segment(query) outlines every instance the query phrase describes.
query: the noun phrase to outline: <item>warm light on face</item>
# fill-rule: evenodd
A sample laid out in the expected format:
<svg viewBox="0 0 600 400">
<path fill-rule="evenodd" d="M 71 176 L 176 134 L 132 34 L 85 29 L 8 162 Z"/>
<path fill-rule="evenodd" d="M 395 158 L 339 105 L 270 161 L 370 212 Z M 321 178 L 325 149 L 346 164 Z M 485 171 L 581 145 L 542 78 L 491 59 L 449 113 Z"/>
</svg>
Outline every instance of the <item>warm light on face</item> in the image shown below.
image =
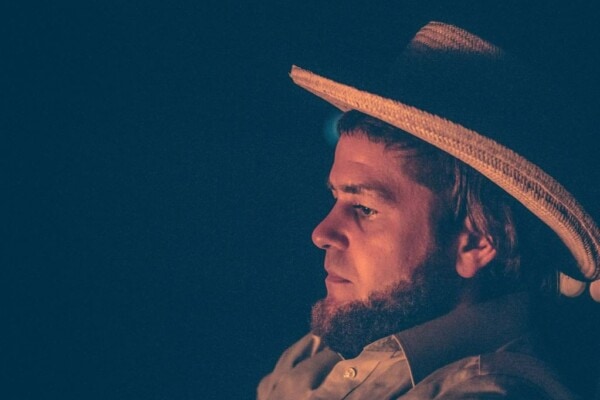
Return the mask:
<svg viewBox="0 0 600 400">
<path fill-rule="evenodd" d="M 328 215 L 315 229 L 312 237 L 316 246 L 326 251 L 325 266 L 328 275 L 326 281 L 328 298 L 340 303 L 356 300 L 365 300 L 372 292 L 385 290 L 395 283 L 409 280 L 415 268 L 422 263 L 434 244 L 431 217 L 434 205 L 434 194 L 427 188 L 414 182 L 402 170 L 402 158 L 398 152 L 386 149 L 384 144 L 371 142 L 365 135 L 357 135 L 341 137 L 336 148 L 334 161 L 329 177 L 330 187 L 335 203 Z"/>
</svg>

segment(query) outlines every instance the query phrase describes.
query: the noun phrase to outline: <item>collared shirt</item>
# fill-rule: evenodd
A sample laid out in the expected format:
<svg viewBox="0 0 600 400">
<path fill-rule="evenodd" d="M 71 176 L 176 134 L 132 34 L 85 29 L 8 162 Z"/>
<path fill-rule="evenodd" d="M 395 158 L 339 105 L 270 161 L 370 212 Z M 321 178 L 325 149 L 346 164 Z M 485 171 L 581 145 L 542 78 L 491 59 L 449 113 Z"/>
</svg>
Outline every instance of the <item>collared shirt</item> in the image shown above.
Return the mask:
<svg viewBox="0 0 600 400">
<path fill-rule="evenodd" d="M 447 315 L 371 343 L 354 359 L 345 359 L 324 345 L 316 335 L 308 334 L 284 352 L 271 374 L 263 378 L 258 388 L 258 400 L 333 399 L 404 399 L 480 399 L 495 398 L 536 399 L 570 399 L 575 398 L 559 381 L 548 366 L 535 356 L 530 336 L 528 303 L 526 294 L 513 294 L 475 305 L 459 307 Z"/>
</svg>

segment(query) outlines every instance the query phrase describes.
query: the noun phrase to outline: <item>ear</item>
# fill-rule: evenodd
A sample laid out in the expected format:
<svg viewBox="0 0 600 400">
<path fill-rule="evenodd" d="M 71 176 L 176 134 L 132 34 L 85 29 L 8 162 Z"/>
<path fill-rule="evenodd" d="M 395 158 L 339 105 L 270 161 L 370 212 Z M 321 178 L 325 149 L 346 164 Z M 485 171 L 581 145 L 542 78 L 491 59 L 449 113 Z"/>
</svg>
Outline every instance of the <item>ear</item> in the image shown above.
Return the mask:
<svg viewBox="0 0 600 400">
<path fill-rule="evenodd" d="M 464 278 L 472 278 L 478 271 L 484 267 L 495 258 L 497 253 L 489 237 L 482 235 L 474 230 L 470 220 L 466 217 L 464 227 L 458 237 L 458 248 L 456 260 L 456 269 L 458 274 Z"/>
</svg>

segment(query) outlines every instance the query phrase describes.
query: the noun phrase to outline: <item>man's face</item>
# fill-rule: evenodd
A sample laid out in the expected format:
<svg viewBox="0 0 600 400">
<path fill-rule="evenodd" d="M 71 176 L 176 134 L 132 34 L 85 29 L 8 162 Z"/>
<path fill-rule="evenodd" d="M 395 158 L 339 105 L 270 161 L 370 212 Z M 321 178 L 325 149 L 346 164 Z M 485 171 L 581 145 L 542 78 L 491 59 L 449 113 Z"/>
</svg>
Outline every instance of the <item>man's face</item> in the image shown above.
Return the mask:
<svg viewBox="0 0 600 400">
<path fill-rule="evenodd" d="M 384 144 L 371 142 L 363 133 L 350 136 L 342 136 L 337 145 L 334 161 L 329 177 L 329 183 L 336 202 L 329 214 L 314 230 L 312 238 L 316 246 L 326 251 L 325 260 L 327 296 L 326 302 L 333 308 L 355 301 L 366 301 L 371 294 L 385 292 L 399 283 L 410 283 L 416 269 L 424 263 L 430 254 L 436 251 L 434 224 L 436 217 L 435 197 L 431 190 L 415 182 L 405 173 L 403 164 L 406 160 L 402 153 L 391 149 L 386 149 Z"/>
</svg>

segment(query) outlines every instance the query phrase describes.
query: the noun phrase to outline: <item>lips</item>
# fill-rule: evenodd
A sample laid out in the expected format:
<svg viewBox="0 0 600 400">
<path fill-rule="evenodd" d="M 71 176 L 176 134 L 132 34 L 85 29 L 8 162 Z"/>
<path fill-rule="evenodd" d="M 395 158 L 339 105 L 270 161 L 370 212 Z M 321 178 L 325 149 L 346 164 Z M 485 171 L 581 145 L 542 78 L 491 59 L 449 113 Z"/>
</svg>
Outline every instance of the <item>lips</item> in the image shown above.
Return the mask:
<svg viewBox="0 0 600 400">
<path fill-rule="evenodd" d="M 350 281 L 336 274 L 330 272 L 329 271 L 325 281 L 332 283 L 349 283 Z"/>
<path fill-rule="evenodd" d="M 352 282 L 334 273 L 329 272 L 324 282 L 327 290 L 327 298 L 336 302 L 344 302 L 352 299 L 353 295 L 352 286 L 353 288 Z"/>
</svg>

